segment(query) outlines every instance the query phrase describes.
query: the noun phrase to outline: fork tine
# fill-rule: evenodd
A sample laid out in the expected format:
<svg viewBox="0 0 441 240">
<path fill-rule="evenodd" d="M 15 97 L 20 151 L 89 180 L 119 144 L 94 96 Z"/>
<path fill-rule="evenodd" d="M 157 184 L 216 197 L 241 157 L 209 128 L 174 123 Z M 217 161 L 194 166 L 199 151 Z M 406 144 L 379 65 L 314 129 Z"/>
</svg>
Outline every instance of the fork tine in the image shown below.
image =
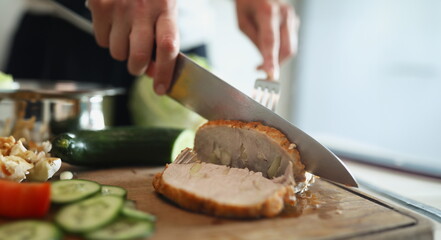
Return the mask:
<svg viewBox="0 0 441 240">
<path fill-rule="evenodd" d="M 273 111 L 275 111 L 277 106 L 280 95 L 278 93 L 274 93 L 272 96 L 272 100 L 271 109 Z"/>
<path fill-rule="evenodd" d="M 269 104 L 272 104 L 273 95 L 274 93 L 271 89 L 267 89 L 268 94 L 267 95 L 266 101 L 263 101 L 266 103 L 263 105 L 269 108 L 269 106 L 272 106 Z"/>
<path fill-rule="evenodd" d="M 258 95 L 256 99 L 256 101 L 262 104 L 263 100 L 265 96 L 265 92 L 263 88 L 261 87 L 259 87 L 258 90 Z"/>
<path fill-rule="evenodd" d="M 255 87 L 254 89 L 253 87 L 252 95 L 252 99 L 256 100 L 257 99 L 257 95 L 259 90 Z"/>
<path fill-rule="evenodd" d="M 253 90 L 252 98 L 258 102 L 259 102 L 258 100 L 261 95 L 261 89 L 260 87 L 255 85 L 255 86 Z"/>
</svg>

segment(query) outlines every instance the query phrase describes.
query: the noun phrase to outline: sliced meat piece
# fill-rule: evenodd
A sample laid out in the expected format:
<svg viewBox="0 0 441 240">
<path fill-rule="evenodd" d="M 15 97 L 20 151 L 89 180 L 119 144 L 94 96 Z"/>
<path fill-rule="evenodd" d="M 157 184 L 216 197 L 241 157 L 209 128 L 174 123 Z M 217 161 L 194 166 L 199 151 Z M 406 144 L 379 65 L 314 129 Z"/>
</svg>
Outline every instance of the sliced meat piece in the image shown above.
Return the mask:
<svg viewBox="0 0 441 240">
<path fill-rule="evenodd" d="M 290 142 L 285 135 L 278 130 L 264 125 L 258 122 L 245 122 L 229 120 L 218 120 L 216 121 L 210 121 L 200 127 L 196 134 L 195 140 L 194 149 L 201 161 L 229 166 L 237 168 L 247 168 L 252 171 L 262 173 L 264 177 L 271 179 L 283 175 L 290 162 L 291 163 L 295 181 L 298 183 L 305 181 L 305 176 L 304 165 L 301 163 L 299 153 L 296 148 L 296 145 Z"/>
<path fill-rule="evenodd" d="M 178 157 L 174 163 L 168 164 L 165 170 L 154 177 L 153 184 L 156 191 L 173 201 L 182 207 L 193 211 L 206 213 L 212 215 L 226 217 L 244 218 L 267 217 L 275 216 L 281 212 L 286 202 L 292 203 L 293 196 L 292 175 L 291 167 L 281 176 L 272 180 L 266 178 L 259 172 L 254 172 L 247 169 L 233 168 L 223 165 L 200 162 L 197 155 L 186 148 Z"/>
<path fill-rule="evenodd" d="M 189 149 L 184 150 L 173 163 L 168 165 L 164 171 L 156 175 L 153 182 L 155 190 L 184 208 L 217 216 L 243 218 L 262 217 L 272 217 L 281 212 L 285 204 L 295 204 L 295 192 L 302 190 L 305 186 L 305 171 L 295 144 L 291 143 L 284 134 L 273 128 L 265 126 L 257 122 L 246 123 L 238 121 L 219 120 L 209 122 L 200 127 L 196 134 L 194 148 L 194 153 Z"/>
</svg>

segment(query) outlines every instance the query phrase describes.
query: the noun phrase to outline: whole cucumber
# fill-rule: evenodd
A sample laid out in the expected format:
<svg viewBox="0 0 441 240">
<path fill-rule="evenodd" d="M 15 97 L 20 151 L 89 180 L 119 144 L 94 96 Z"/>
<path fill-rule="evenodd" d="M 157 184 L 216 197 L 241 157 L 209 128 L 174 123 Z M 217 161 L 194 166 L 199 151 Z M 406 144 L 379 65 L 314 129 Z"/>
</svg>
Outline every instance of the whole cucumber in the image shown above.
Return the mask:
<svg viewBox="0 0 441 240">
<path fill-rule="evenodd" d="M 162 165 L 172 162 L 179 152 L 186 147 L 192 147 L 195 133 L 189 130 L 166 128 L 126 127 L 115 127 L 113 128 L 98 130 L 79 130 L 61 134 L 53 138 L 51 154 L 62 159 L 62 161 L 75 165 L 98 167 L 105 167 L 129 165 Z"/>
</svg>

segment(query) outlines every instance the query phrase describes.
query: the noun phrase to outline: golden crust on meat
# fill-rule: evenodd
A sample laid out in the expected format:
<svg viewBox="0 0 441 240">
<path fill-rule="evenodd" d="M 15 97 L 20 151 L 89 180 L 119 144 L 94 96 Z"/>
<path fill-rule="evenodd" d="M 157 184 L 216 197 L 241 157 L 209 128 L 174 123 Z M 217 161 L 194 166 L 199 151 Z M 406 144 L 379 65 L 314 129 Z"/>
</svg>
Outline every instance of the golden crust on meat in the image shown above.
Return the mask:
<svg viewBox="0 0 441 240">
<path fill-rule="evenodd" d="M 195 212 L 199 212 L 221 217 L 246 218 L 273 217 L 279 214 L 284 209 L 284 202 L 289 191 L 289 185 L 285 188 L 281 188 L 263 202 L 252 206 L 242 206 L 222 204 L 211 199 L 202 198 L 194 194 L 173 186 L 165 182 L 162 176 L 163 172 L 154 175 L 153 184 L 155 190 L 180 206 L 184 208 Z"/>
<path fill-rule="evenodd" d="M 251 129 L 256 130 L 268 136 L 275 142 L 281 146 L 285 151 L 293 157 L 294 161 L 292 162 L 293 166 L 293 171 L 296 182 L 301 182 L 305 181 L 305 175 L 304 164 L 300 160 L 300 155 L 297 149 L 295 144 L 289 141 L 285 134 L 274 128 L 264 125 L 259 122 L 244 122 L 236 120 L 216 120 L 212 121 L 209 121 L 200 127 L 201 129 L 208 126 L 227 126 L 232 128 Z"/>
</svg>

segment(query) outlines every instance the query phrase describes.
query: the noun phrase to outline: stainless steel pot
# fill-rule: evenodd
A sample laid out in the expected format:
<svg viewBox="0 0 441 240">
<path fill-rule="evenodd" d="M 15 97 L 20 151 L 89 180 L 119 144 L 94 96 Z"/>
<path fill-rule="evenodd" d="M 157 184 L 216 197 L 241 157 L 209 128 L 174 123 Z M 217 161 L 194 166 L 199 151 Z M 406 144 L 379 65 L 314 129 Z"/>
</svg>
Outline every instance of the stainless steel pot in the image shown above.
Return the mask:
<svg viewBox="0 0 441 240">
<path fill-rule="evenodd" d="M 7 136 L 12 135 L 17 138 L 24 137 L 27 139 L 39 142 L 48 139 L 53 135 L 75 129 L 102 129 L 112 124 L 112 96 L 120 94 L 125 91 L 121 88 L 112 88 L 100 86 L 95 84 L 81 83 L 69 81 L 50 82 L 25 80 L 17 80 L 19 87 L 14 89 L 0 89 L 0 136 Z"/>
</svg>

